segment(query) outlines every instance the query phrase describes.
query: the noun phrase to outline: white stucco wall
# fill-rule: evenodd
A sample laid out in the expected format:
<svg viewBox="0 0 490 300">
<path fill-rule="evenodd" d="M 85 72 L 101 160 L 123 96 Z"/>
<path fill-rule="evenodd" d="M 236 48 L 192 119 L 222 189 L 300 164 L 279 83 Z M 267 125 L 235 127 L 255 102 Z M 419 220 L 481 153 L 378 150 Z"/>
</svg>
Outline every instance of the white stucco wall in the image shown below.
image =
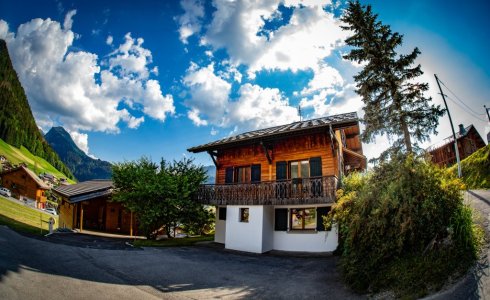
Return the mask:
<svg viewBox="0 0 490 300">
<path fill-rule="evenodd" d="M 257 253 L 263 253 L 263 236 L 264 206 L 232 206 L 227 206 L 226 237 L 225 248 L 235 250 Z M 249 222 L 239 222 L 239 208 L 249 208 Z"/>
<path fill-rule="evenodd" d="M 215 236 L 214 241 L 218 243 L 225 243 L 226 227 L 226 220 L 219 220 L 219 207 L 216 207 L 216 211 L 215 230 Z"/>
<path fill-rule="evenodd" d="M 273 231 L 273 249 L 276 250 L 305 252 L 332 252 L 338 247 L 338 233 L 336 227 L 334 226 L 331 231 Z M 317 207 L 310 205 L 297 205 L 293 206 L 276 206 L 273 208 L 300 208 Z"/>
</svg>

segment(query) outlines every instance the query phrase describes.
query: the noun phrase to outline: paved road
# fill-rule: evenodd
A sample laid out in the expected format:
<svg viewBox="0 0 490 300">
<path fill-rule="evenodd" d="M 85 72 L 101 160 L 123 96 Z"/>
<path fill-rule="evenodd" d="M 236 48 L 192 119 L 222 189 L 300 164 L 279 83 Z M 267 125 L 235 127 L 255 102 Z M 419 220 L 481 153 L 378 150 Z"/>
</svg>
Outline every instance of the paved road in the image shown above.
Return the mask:
<svg viewBox="0 0 490 300">
<path fill-rule="evenodd" d="M 265 299 L 352 299 L 360 298 L 342 284 L 335 267 L 338 260 L 334 257 L 290 257 L 267 255 L 253 255 L 233 253 L 218 249 L 198 247 L 127 249 L 115 247 L 88 248 L 72 246 L 22 236 L 4 226 L 0 226 L 0 299 L 151 299 L 155 298 L 176 299 L 242 298 Z"/>
</svg>

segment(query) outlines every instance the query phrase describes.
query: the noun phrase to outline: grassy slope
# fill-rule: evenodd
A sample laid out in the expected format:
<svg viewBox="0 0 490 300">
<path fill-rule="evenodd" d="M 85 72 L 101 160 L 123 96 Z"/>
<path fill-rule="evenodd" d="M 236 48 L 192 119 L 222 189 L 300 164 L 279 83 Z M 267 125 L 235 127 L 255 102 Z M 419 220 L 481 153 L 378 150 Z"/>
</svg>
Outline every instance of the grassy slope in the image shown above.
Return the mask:
<svg viewBox="0 0 490 300">
<path fill-rule="evenodd" d="M 59 171 L 50 164 L 44 159 L 40 157 L 36 156 L 32 154 L 23 146 L 19 149 L 8 144 L 1 139 L 0 140 L 0 154 L 5 156 L 12 164 L 18 164 L 24 162 L 27 164 L 29 169 L 33 170 L 36 174 L 43 173 L 49 173 L 54 175 L 59 178 L 67 178 L 67 176 Z M 71 179 L 67 179 L 71 183 L 75 183 Z"/>
<path fill-rule="evenodd" d="M 56 221 L 54 226 L 55 230 L 58 226 L 58 216 L 53 216 L 35 209 L 27 206 L 19 202 L 14 202 L 4 198 L 3 196 L 0 196 L 0 223 L 8 226 L 15 230 L 27 232 L 35 234 L 41 234 L 41 226 L 45 235 L 48 230 L 48 221 L 50 217 L 53 217 Z"/>
<path fill-rule="evenodd" d="M 462 169 L 463 179 L 468 189 L 490 189 L 490 145 L 488 145 L 480 149 L 465 159 L 461 161 Z M 448 169 L 450 172 L 457 173 L 457 166 L 456 164 Z"/>
</svg>

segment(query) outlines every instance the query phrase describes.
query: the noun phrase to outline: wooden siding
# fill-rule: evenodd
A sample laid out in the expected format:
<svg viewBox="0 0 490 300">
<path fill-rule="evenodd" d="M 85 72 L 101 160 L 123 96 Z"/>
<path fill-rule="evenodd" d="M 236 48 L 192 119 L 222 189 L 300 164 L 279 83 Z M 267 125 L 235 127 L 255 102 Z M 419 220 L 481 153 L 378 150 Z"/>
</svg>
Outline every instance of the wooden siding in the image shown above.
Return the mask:
<svg viewBox="0 0 490 300">
<path fill-rule="evenodd" d="M 322 176 L 338 176 L 338 155 L 333 155 L 330 138 L 327 133 L 323 134 L 319 133 L 300 137 L 288 138 L 280 141 L 276 141 L 272 146 L 272 151 L 269 151 L 273 162 L 269 164 L 266 154 L 262 145 L 258 144 L 222 150 L 218 151 L 217 159 L 218 165 L 216 176 L 216 184 L 225 184 L 225 171 L 227 167 L 249 166 L 253 164 L 261 164 L 261 181 L 276 181 L 276 162 L 281 161 L 290 161 L 305 160 L 314 157 L 321 157 L 322 161 Z"/>
<path fill-rule="evenodd" d="M 472 127 L 470 131 L 463 137 L 457 140 L 459 154 L 461 160 L 469 156 L 480 148 L 485 147 L 485 143 L 474 127 Z M 436 149 L 430 151 L 432 162 L 441 166 L 449 166 L 456 163 L 456 158 L 454 148 L 454 143 L 452 142 L 447 144 Z"/>
<path fill-rule="evenodd" d="M 11 190 L 13 196 L 18 197 L 23 196 L 31 199 L 41 203 L 46 203 L 45 189 L 41 189 L 36 182 L 26 172 L 26 171 L 21 168 L 20 169 L 2 174 L 1 176 L 2 180 L 2 185 L 7 188 Z"/>
</svg>

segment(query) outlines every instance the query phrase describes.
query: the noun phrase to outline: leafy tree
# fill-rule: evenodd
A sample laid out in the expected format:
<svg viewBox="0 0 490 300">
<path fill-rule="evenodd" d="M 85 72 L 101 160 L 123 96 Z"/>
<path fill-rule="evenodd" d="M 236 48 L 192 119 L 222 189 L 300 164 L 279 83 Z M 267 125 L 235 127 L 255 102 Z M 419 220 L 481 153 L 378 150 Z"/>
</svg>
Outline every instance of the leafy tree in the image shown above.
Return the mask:
<svg viewBox="0 0 490 300">
<path fill-rule="evenodd" d="M 428 88 L 428 84 L 416 82 L 416 78 L 423 74 L 420 65 L 413 66 L 417 56 L 421 53 L 417 47 L 409 55 L 397 55 L 396 48 L 402 45 L 403 35 L 392 31 L 389 25 L 384 25 L 379 21 L 369 5 L 365 6 L 356 1 L 351 1 L 341 20 L 346 24 L 342 28 L 353 32 L 353 35 L 346 39 L 346 43 L 354 48 L 343 58 L 364 64 L 364 69 L 354 77 L 357 84 L 357 92 L 362 98 L 365 105 L 364 109 L 365 115 L 363 119 L 366 128 L 362 135 L 363 141 L 372 142 L 376 134 L 386 134 L 390 140 L 396 138 L 391 148 L 383 154 L 382 158 L 401 151 L 409 153 L 415 152 L 411 141 L 422 142 L 428 139 L 430 133 L 435 133 L 439 118 L 445 112 L 439 106 L 431 105 L 431 98 L 424 95 Z"/>
<path fill-rule="evenodd" d="M 204 169 L 193 164 L 192 160 L 186 159 L 169 164 L 164 159 L 159 165 L 144 157 L 136 161 L 132 161 L 116 164 L 112 168 L 115 191 L 113 195 L 113 200 L 122 204 L 137 215 L 141 230 L 150 239 L 154 239 L 158 230 L 163 227 L 170 238 L 170 229 L 182 224 L 197 222 L 205 216 L 202 214 L 203 206 L 193 200 L 198 187 L 206 178 Z"/>
</svg>

